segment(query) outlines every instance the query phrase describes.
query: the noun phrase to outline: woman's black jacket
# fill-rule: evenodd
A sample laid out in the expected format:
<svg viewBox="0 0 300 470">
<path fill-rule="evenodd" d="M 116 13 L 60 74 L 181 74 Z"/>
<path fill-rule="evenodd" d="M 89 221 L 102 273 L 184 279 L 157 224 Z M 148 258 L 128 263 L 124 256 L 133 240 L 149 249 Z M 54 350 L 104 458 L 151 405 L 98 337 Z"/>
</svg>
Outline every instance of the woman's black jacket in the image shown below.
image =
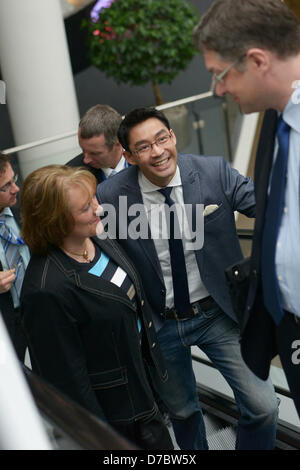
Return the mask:
<svg viewBox="0 0 300 470">
<path fill-rule="evenodd" d="M 130 275 L 136 289 L 138 309 L 136 311 L 126 294 L 114 284 L 86 272 L 76 271 L 71 259 L 59 249 L 54 249 L 46 256 L 33 255 L 27 269 L 22 290 L 22 312 L 23 324 L 28 341 L 33 371 L 93 413 L 109 423 L 127 423 L 152 416 L 156 411 L 156 407 L 146 374 L 144 360 L 157 376 L 157 380 L 167 382 L 167 373 L 157 341 L 149 305 L 145 298 L 141 283 L 134 267 L 118 244 L 112 240 L 100 240 L 94 237 L 93 242 Z M 143 328 L 142 343 L 137 326 L 137 317 L 138 313 L 142 321 Z"/>
</svg>

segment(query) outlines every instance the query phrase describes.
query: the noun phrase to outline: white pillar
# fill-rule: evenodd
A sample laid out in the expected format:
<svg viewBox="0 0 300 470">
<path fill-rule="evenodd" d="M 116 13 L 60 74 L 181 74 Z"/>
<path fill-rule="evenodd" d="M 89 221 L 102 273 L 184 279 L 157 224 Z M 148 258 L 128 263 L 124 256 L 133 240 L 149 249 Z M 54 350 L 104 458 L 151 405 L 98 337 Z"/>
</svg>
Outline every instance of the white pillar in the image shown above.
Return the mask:
<svg viewBox="0 0 300 470">
<path fill-rule="evenodd" d="M 0 312 L 0 370 L 1 376 L 0 399 L 0 450 L 51 450 L 52 446 L 49 440 L 41 417 L 36 406 L 16 356 Z"/>
<path fill-rule="evenodd" d="M 62 14 L 59 0 L 0 0 L 0 59 L 2 75 L 6 85 L 6 98 L 16 145 L 24 144 L 55 135 L 76 130 L 78 126 L 79 116 L 72 72 Z M 74 154 L 74 150 L 77 146 L 77 137 L 72 137 L 62 141 L 19 153 L 19 164 L 23 177 L 38 167 L 51 163 L 64 163 Z"/>
</svg>

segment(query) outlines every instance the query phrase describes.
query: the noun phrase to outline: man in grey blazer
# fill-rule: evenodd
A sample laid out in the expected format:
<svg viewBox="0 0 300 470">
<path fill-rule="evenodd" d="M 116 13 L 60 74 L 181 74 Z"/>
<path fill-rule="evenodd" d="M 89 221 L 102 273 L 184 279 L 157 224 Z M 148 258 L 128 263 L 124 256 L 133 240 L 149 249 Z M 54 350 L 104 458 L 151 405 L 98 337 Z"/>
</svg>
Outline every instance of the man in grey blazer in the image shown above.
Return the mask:
<svg viewBox="0 0 300 470">
<path fill-rule="evenodd" d="M 134 110 L 125 116 L 118 133 L 119 140 L 125 150 L 125 157 L 132 166 L 127 171 L 117 174 L 108 184 L 104 183 L 98 186 L 97 197 L 106 210 L 114 208 L 116 217 L 107 217 L 107 228 L 110 233 L 114 230 L 117 239 L 134 262 L 141 276 L 147 297 L 156 314 L 153 319 L 167 364 L 171 394 L 166 395 L 157 386 L 157 391 L 169 411 L 177 442 L 181 449 L 208 449 L 205 427 L 196 389 L 196 383 L 192 367 L 191 346 L 197 345 L 212 361 L 228 382 L 234 393 L 240 414 L 236 447 L 240 449 L 274 449 L 278 407 L 273 387 L 270 381 L 264 381 L 255 376 L 247 367 L 241 357 L 239 341 L 239 329 L 233 312 L 224 274 L 225 268 L 241 259 L 242 255 L 235 227 L 234 211 L 238 211 L 250 217 L 255 217 L 255 201 L 252 181 L 242 176 L 222 158 L 187 155 L 178 156 L 176 148 L 176 137 L 163 113 L 153 108 L 142 108 Z M 176 215 L 172 216 L 173 224 L 176 219 L 184 229 L 178 246 L 178 236 L 166 231 L 161 214 L 170 215 L 176 204 Z M 179 259 L 179 252 L 183 253 L 180 269 L 175 269 Z"/>
</svg>

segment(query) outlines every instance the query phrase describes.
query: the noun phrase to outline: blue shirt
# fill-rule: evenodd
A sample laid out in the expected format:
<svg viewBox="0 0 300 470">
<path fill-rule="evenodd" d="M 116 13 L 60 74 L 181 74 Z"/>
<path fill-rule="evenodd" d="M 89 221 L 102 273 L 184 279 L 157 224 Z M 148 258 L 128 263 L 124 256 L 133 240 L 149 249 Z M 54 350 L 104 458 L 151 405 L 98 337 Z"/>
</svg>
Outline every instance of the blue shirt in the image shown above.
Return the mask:
<svg viewBox="0 0 300 470">
<path fill-rule="evenodd" d="M 0 213 L 0 219 L 5 221 L 6 225 L 10 228 L 17 238 L 20 234 L 20 230 L 9 207 L 5 207 Z M 30 257 L 30 253 L 28 248 L 25 244 L 19 247 L 20 251 L 20 255 L 21 255 L 24 263 L 25 269 L 29 263 Z M 10 269 L 7 263 L 5 253 L 3 247 L 3 241 L 0 237 L 0 261 L 4 270 Z M 16 290 L 13 284 L 10 290 L 14 304 L 14 308 L 17 308 L 20 304 L 19 298 Z"/>
<path fill-rule="evenodd" d="M 283 120 L 291 127 L 290 134 L 290 140 L 287 173 L 287 183 L 285 191 L 284 208 L 277 242 L 276 255 L 276 269 L 281 297 L 282 308 L 300 317 L 300 289 L 299 285 L 300 269 L 300 104 L 294 104 L 292 97 L 283 111 Z M 275 145 L 275 153 L 276 155 L 278 145 Z"/>
</svg>

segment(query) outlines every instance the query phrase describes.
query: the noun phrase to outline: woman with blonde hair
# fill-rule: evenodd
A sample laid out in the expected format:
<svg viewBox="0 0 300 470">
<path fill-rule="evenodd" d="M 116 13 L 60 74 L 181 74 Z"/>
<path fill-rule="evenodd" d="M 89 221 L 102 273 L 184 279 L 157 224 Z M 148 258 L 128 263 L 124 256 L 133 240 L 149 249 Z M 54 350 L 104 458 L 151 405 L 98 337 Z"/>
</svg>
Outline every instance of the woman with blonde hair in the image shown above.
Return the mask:
<svg viewBox="0 0 300 470">
<path fill-rule="evenodd" d="M 152 392 L 148 368 L 157 375 L 162 382 L 166 382 L 167 374 L 157 342 L 152 320 L 151 311 L 135 268 L 115 240 L 96 237 L 103 229 L 99 213 L 102 209 L 95 198 L 96 180 L 92 174 L 83 168 L 53 165 L 37 169 L 27 177 L 23 185 L 21 197 L 22 236 L 33 254 L 25 275 L 22 293 L 22 306 L 23 324 L 28 340 L 33 371 L 40 375 L 74 400 L 105 421 L 139 447 L 146 449 L 173 449 L 168 431 L 162 421 Z"/>
</svg>

